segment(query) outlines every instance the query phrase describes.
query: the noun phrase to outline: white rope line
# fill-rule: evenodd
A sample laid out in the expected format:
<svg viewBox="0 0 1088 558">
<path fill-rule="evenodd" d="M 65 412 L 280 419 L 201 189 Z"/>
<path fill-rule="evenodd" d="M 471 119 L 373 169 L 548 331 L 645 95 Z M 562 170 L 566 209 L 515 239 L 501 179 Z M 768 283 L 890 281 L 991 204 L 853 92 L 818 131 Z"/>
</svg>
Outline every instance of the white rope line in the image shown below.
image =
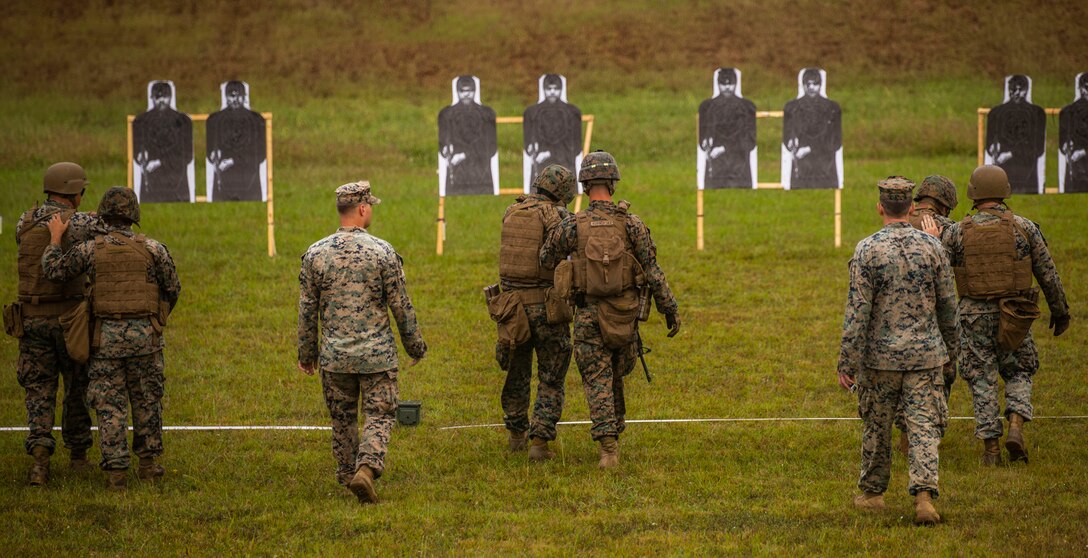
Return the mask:
<svg viewBox="0 0 1088 558">
<path fill-rule="evenodd" d="M 642 419 L 626 420 L 625 424 L 640 423 L 663 424 L 670 423 L 743 423 L 766 422 L 806 422 L 829 421 L 861 421 L 859 417 L 741 417 L 739 418 L 692 418 L 670 419 Z M 505 427 L 502 423 L 489 424 L 463 425 L 440 427 L 439 430 L 452 430 L 482 428 Z M 1040 416 L 1033 417 L 1033 420 L 1043 419 L 1060 420 L 1081 420 L 1088 419 L 1088 415 L 1056 416 Z M 592 424 L 591 421 L 564 421 L 556 424 L 560 425 L 581 425 Z M 975 420 L 974 417 L 964 416 L 949 417 L 950 420 Z"/>
<path fill-rule="evenodd" d="M 669 419 L 639 419 L 625 420 L 627 424 L 641 423 L 646 424 L 708 423 L 747 423 L 770 422 L 807 422 L 830 421 L 861 421 L 856 417 L 741 417 L 739 418 L 691 418 Z M 163 427 L 163 431 L 330 431 L 330 426 L 291 425 L 176 425 Z M 502 423 L 459 425 L 440 427 L 437 430 L 455 430 L 505 427 Z M 1076 415 L 1054 416 L 1038 415 L 1032 420 L 1088 420 L 1088 415 Z M 0 427 L 0 432 L 29 432 L 29 427 L 10 427 Z M 589 425 L 592 421 L 561 421 L 557 425 Z M 972 416 L 953 416 L 949 420 L 976 420 Z M 53 431 L 62 431 L 61 427 L 55 426 Z M 91 429 L 98 430 L 98 426 Z M 127 430 L 132 430 L 131 425 Z"/>
</svg>

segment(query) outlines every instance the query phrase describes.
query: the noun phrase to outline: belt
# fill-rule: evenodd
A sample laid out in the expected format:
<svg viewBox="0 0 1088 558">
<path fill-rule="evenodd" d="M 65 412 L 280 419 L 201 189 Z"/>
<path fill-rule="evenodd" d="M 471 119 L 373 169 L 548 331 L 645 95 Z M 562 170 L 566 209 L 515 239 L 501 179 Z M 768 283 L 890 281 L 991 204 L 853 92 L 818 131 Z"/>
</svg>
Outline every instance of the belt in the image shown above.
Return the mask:
<svg viewBox="0 0 1088 558">
<path fill-rule="evenodd" d="M 519 294 L 523 305 L 531 305 L 544 304 L 546 301 L 546 296 L 547 288 L 534 288 L 532 289 L 515 289 L 513 290 Z"/>
<path fill-rule="evenodd" d="M 61 301 L 35 304 L 23 302 L 21 312 L 24 317 L 55 317 L 60 315 L 80 303 L 81 299 L 70 299 Z"/>
</svg>

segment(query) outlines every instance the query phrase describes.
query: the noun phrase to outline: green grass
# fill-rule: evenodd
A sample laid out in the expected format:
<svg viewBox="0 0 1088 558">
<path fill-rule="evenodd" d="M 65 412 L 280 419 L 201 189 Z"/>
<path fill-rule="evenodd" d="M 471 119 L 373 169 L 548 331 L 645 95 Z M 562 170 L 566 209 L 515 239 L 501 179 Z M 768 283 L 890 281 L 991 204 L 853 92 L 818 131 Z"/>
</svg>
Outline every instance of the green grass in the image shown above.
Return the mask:
<svg viewBox="0 0 1088 558">
<path fill-rule="evenodd" d="M 58 460 L 54 482 L 42 491 L 26 488 L 22 433 L 0 433 L 0 546 L 12 555 L 227 554 L 333 555 L 338 553 L 495 555 L 934 554 L 1084 555 L 1088 550 L 1088 474 L 1085 421 L 1037 420 L 1027 428 L 1033 463 L 1026 467 L 980 470 L 971 421 L 954 421 L 942 445 L 940 528 L 913 529 L 904 460 L 896 456 L 886 515 L 859 516 L 848 503 L 858 475 L 859 422 L 632 424 L 623 438 L 620 470 L 601 474 L 586 425 L 560 427 L 557 460 L 536 468 L 507 453 L 502 429 L 438 430 L 443 425 L 501 423 L 498 398 L 503 376 L 493 362 L 494 333 L 479 290 L 496 279 L 499 218 L 510 197 L 449 198 L 446 254 L 435 256 L 437 110 L 449 102 L 449 79 L 463 70 L 480 74 L 484 101 L 502 115 L 519 115 L 535 97 L 535 78 L 548 67 L 531 46 L 545 44 L 570 82 L 570 100 L 597 118 L 593 143 L 616 154 L 623 176 L 619 193 L 652 228 L 660 259 L 681 304 L 684 331 L 670 341 L 657 314 L 644 331 L 655 383 L 629 376 L 629 418 L 854 416 L 857 404 L 834 381 L 850 253 L 855 243 L 879 227 L 873 184 L 882 176 L 946 174 L 963 190 L 975 162 L 975 108 L 1000 103 L 1002 74 L 1023 70 L 1034 77 L 1034 102 L 1052 107 L 1068 104 L 1086 36 L 1080 4 L 997 3 L 949 7 L 904 1 L 879 9 L 857 1 L 833 6 L 802 2 L 799 16 L 785 14 L 785 3 L 648 3 L 506 7 L 475 0 L 439 4 L 421 1 L 333 6 L 322 2 L 167 4 L 151 9 L 125 3 L 18 5 L 0 24 L 8 39 L 0 49 L 0 301 L 15 297 L 14 222 L 40 195 L 41 174 L 52 161 L 75 159 L 90 173 L 89 209 L 109 185 L 125 183 L 124 116 L 142 110 L 147 79 L 174 78 L 187 113 L 215 111 L 219 81 L 238 76 L 252 83 L 254 109 L 274 113 L 277 258 L 265 256 L 265 213 L 262 204 L 145 205 L 143 231 L 170 246 L 184 288 L 167 335 L 166 424 L 326 424 L 319 383 L 294 369 L 298 255 L 337 226 L 331 192 L 341 183 L 368 177 L 381 199 L 371 231 L 398 247 L 430 353 L 420 366 L 401 374 L 401 397 L 424 401 L 422 426 L 396 429 L 379 492 L 386 503 L 362 510 L 335 482 L 327 432 L 167 432 L 167 476 L 160 487 L 135 486 L 124 496 L 106 494 L 101 473 L 74 476 Z M 695 251 L 694 116 L 716 66 L 735 64 L 744 70 L 744 93 L 762 110 L 776 110 L 796 94 L 796 69 L 815 62 L 829 68 L 829 95 L 843 106 L 846 162 L 842 248 L 832 247 L 832 192 L 718 191 L 706 193 L 706 251 Z M 1066 287 L 1075 323 L 1061 339 L 1035 325 L 1042 364 L 1033 400 L 1040 415 L 1087 415 L 1082 317 L 1087 315 L 1088 240 L 1083 236 L 1088 195 L 1015 197 L 1012 206 L 1042 225 Z M 22 391 L 15 380 L 16 342 L 0 337 L 0 426 L 23 423 Z M 760 180 L 777 180 L 780 122 L 759 121 Z M 520 184 L 519 129 L 500 126 L 503 185 Z M 585 420 L 588 415 L 576 368 L 571 364 L 564 420 Z M 970 395 L 961 380 L 953 387 L 951 414 L 970 416 Z M 1050 131 L 1048 185 L 1056 186 L 1056 119 Z"/>
</svg>

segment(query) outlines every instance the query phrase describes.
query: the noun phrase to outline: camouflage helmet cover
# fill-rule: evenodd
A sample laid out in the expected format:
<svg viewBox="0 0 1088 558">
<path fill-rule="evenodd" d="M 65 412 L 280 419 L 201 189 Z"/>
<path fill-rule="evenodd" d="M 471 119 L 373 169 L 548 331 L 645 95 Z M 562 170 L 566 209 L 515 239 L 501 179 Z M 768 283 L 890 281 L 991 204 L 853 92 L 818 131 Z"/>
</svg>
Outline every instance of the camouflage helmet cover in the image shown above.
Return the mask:
<svg viewBox="0 0 1088 558">
<path fill-rule="evenodd" d="M 122 218 L 127 219 L 134 223 L 139 223 L 140 219 L 140 209 L 138 200 L 134 191 L 128 188 L 117 186 L 113 186 L 103 196 L 98 207 L 98 215 L 103 218 L 107 217 Z"/>
<path fill-rule="evenodd" d="M 596 150 L 586 155 L 582 161 L 578 176 L 578 181 L 584 183 L 596 179 L 605 179 L 615 181 L 620 181 L 620 176 L 616 162 L 612 155 L 602 150 Z"/>
<path fill-rule="evenodd" d="M 977 168 L 971 175 L 967 190 L 967 197 L 974 201 L 989 199 L 1005 199 L 1012 196 L 1011 186 L 1006 173 L 1001 167 L 994 165 L 984 165 Z"/>
<path fill-rule="evenodd" d="M 923 198 L 927 197 L 935 199 L 950 210 L 954 210 L 958 204 L 958 198 L 956 189 L 953 183 L 949 178 L 939 175 L 932 175 L 925 178 L 916 192 L 914 201 L 919 201 Z"/>
<path fill-rule="evenodd" d="M 84 170 L 80 165 L 69 162 L 60 162 L 49 167 L 44 176 L 43 192 L 69 195 L 80 194 L 89 183 Z"/>
<path fill-rule="evenodd" d="M 534 189 L 547 191 L 553 195 L 565 205 L 570 203 L 573 199 L 576 191 L 576 187 L 573 173 L 565 167 L 557 164 L 551 164 L 544 168 L 540 174 L 534 180 L 533 184 Z"/>
</svg>

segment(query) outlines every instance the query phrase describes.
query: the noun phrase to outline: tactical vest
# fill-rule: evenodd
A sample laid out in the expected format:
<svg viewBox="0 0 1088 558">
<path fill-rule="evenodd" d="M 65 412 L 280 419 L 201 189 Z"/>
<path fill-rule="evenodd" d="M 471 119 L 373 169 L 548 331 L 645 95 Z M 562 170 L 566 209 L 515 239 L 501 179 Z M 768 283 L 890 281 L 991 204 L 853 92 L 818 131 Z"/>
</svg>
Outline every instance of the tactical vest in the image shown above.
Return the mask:
<svg viewBox="0 0 1088 558">
<path fill-rule="evenodd" d="M 541 267 L 539 253 L 544 240 L 545 232 L 560 221 L 558 211 L 554 204 L 534 199 L 530 199 L 513 205 L 507 213 L 503 220 L 499 258 L 499 274 L 502 279 L 533 282 L 552 283 L 554 278 L 554 271 Z"/>
<path fill-rule="evenodd" d="M 1018 259 L 1016 247 L 1016 229 L 1028 239 L 1026 233 L 1015 220 L 1012 211 L 1001 212 L 981 210 L 1000 219 L 979 224 L 969 215 L 962 221 L 964 266 L 954 268 L 958 294 L 975 298 L 991 299 L 1021 296 L 1032 288 L 1032 263 L 1030 255 Z"/>
<path fill-rule="evenodd" d="M 44 277 L 41 264 L 42 255 L 51 242 L 51 235 L 48 228 L 37 226 L 58 214 L 64 219 L 70 219 L 75 212 L 71 209 L 62 209 L 49 212 L 34 220 L 34 208 L 23 215 L 24 228 L 16 233 L 20 241 L 18 250 L 19 298 L 23 303 L 39 307 L 34 309 L 28 307 L 24 309 L 24 315 L 60 315 L 69 304 L 63 304 L 81 297 L 85 278 L 82 274 L 64 283 L 53 282 Z M 62 243 L 62 249 L 68 249 L 69 243 L 66 236 Z"/>
<path fill-rule="evenodd" d="M 94 246 L 96 279 L 94 287 L 93 308 L 95 316 L 118 319 L 157 315 L 159 311 L 159 288 L 153 277 L 151 270 L 153 259 L 146 247 L 143 235 L 130 238 L 113 231 L 109 236 L 122 241 L 122 246 L 108 242 L 105 236 L 96 237 Z"/>
<path fill-rule="evenodd" d="M 923 230 L 922 221 L 923 216 L 927 215 L 927 214 L 932 216 L 936 219 L 938 215 L 933 209 L 926 207 L 922 208 L 917 208 L 909 214 L 908 219 L 910 224 L 915 228 L 919 230 Z"/>
<path fill-rule="evenodd" d="M 631 244 L 626 227 L 628 204 L 622 202 L 616 206 L 621 210 L 621 215 L 610 215 L 603 219 L 593 219 L 587 210 L 576 214 L 577 238 L 577 250 L 573 257 L 574 290 L 589 296 L 606 298 L 618 296 L 629 290 L 636 288 L 644 280 L 642 267 L 631 252 Z"/>
</svg>

